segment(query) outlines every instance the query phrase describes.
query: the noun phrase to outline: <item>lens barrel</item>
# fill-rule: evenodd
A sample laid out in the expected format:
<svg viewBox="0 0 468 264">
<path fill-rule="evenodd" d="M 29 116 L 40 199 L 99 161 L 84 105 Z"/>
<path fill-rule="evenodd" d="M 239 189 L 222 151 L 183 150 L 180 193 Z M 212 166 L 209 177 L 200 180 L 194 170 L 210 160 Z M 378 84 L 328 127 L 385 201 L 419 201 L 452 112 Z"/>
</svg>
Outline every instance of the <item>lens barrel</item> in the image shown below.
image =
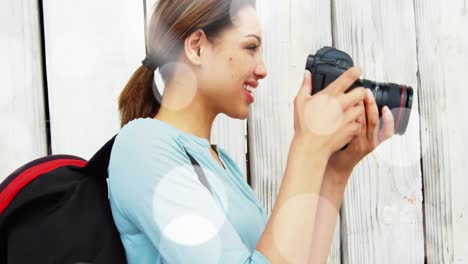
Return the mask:
<svg viewBox="0 0 468 264">
<path fill-rule="evenodd" d="M 395 126 L 395 133 L 401 135 L 406 131 L 408 124 L 411 111 L 413 96 L 413 90 L 411 86 L 402 85 L 393 83 L 380 83 L 369 80 L 363 79 L 356 82 L 353 87 L 361 86 L 370 89 L 372 92 L 379 110 L 379 117 L 383 116 L 381 112 L 382 107 L 386 105 L 391 111 L 394 118 Z M 382 120 L 380 117 L 380 124 L 382 127 Z"/>
<path fill-rule="evenodd" d="M 362 87 L 369 88 L 373 94 L 379 110 L 379 117 L 383 116 L 381 111 L 384 105 L 390 109 L 394 119 L 394 130 L 395 134 L 403 135 L 407 128 L 409 122 L 413 98 L 413 88 L 409 86 L 392 83 L 381 83 L 363 79 L 359 79 L 346 91 L 349 91 L 357 87 Z M 332 47 L 323 47 L 317 51 L 315 55 L 308 55 L 306 63 L 306 69 L 312 73 L 312 95 L 317 93 L 324 89 L 334 81 L 348 69 L 354 65 L 352 58 L 347 53 Z M 383 119 L 380 117 L 380 128 L 383 124 Z"/>
</svg>

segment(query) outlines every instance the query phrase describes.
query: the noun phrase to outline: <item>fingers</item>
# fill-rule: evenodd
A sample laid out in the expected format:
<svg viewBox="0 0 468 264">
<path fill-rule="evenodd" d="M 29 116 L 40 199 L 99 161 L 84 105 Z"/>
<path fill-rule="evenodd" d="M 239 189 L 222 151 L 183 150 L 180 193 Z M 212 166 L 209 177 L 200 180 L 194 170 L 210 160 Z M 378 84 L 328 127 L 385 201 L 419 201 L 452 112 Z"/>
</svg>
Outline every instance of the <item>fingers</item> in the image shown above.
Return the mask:
<svg viewBox="0 0 468 264">
<path fill-rule="evenodd" d="M 382 110 L 383 128 L 379 129 L 379 114 L 377 105 L 374 97 L 370 89 L 366 89 L 367 91 L 367 95 L 364 100 L 366 112 L 367 124 L 367 138 L 369 142 L 373 142 L 374 146 L 375 147 L 382 142 L 387 139 L 394 135 L 394 119 L 390 109 L 386 106 L 383 107 Z"/>
<path fill-rule="evenodd" d="M 366 111 L 367 133 L 367 139 L 369 142 L 373 142 L 374 146 L 372 147 L 374 147 L 378 144 L 378 140 L 377 135 L 378 137 L 379 114 L 377 105 L 374 97 L 372 93 L 369 89 L 366 89 L 367 93 L 367 95 L 364 100 L 365 107 Z"/>
<path fill-rule="evenodd" d="M 352 106 L 358 104 L 364 100 L 367 94 L 366 95 L 366 90 L 363 88 L 357 88 L 353 89 L 349 92 L 345 94 L 339 95 L 338 99 L 343 109 L 343 111 L 345 111 Z"/>
<path fill-rule="evenodd" d="M 379 142 L 381 142 L 391 137 L 394 133 L 394 119 L 392 114 L 390 110 L 387 106 L 384 106 L 382 110 L 383 116 L 382 114 L 382 118 L 384 122 L 382 129 L 380 129 L 379 134 Z"/>
<path fill-rule="evenodd" d="M 307 69 L 306 71 L 305 69 L 303 82 L 302 84 L 298 94 L 300 97 L 304 97 L 311 96 L 312 88 L 312 80 L 311 71 L 310 73 Z"/>
<path fill-rule="evenodd" d="M 359 103 L 351 108 L 348 109 L 345 114 L 344 122 L 349 123 L 355 123 L 360 126 L 359 122 L 355 122 L 357 121 L 361 118 L 364 113 L 364 109 Z"/>
<path fill-rule="evenodd" d="M 361 134 L 363 134 L 363 137 L 366 137 L 367 126 L 366 117 L 365 109 L 363 101 L 362 101 L 357 105 L 361 108 L 362 114 L 358 117 L 357 121 L 359 125 L 360 123 L 361 129 Z"/>
<path fill-rule="evenodd" d="M 324 90 L 326 90 L 333 94 L 336 94 L 343 93 L 357 80 L 358 80 L 362 73 L 361 69 L 358 67 L 352 67 L 347 70 L 341 75 Z"/>
<path fill-rule="evenodd" d="M 307 69 L 306 71 L 305 69 L 303 82 L 296 97 L 295 96 L 294 103 L 295 107 L 294 108 L 295 113 L 294 114 L 294 127 L 295 131 L 297 131 L 301 125 L 300 118 L 301 114 L 303 114 L 299 112 L 302 111 L 302 105 L 304 101 L 305 103 L 305 99 L 311 96 L 312 86 L 312 78 L 311 74 Z"/>
</svg>

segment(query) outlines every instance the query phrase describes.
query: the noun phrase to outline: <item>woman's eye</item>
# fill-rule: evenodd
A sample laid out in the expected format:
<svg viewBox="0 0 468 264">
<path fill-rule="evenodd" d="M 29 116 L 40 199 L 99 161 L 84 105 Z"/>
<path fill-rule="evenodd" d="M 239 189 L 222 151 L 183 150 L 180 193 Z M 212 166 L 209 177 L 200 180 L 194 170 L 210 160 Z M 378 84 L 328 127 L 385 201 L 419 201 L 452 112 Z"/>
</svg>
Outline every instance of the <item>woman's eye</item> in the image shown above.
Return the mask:
<svg viewBox="0 0 468 264">
<path fill-rule="evenodd" d="M 248 46 L 247 48 L 254 51 L 259 47 L 255 45 L 250 45 L 252 46 Z"/>
</svg>

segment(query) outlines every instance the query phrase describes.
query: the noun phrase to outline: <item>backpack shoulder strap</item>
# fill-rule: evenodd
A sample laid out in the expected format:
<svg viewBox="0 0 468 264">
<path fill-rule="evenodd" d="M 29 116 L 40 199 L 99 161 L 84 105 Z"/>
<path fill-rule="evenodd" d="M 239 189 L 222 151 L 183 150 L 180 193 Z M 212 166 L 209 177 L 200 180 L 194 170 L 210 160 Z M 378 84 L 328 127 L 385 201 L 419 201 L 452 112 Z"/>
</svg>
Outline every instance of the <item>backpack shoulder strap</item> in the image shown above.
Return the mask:
<svg viewBox="0 0 468 264">
<path fill-rule="evenodd" d="M 108 171 L 107 171 L 109 163 L 111 151 L 116 137 L 118 135 L 114 135 L 105 145 L 98 150 L 88 162 L 85 168 L 92 173 L 95 177 L 99 177 L 106 178 L 108 177 Z"/>
<path fill-rule="evenodd" d="M 186 149 L 184 149 L 191 162 L 194 169 L 198 176 L 199 180 L 209 191 L 212 195 L 213 195 L 212 191 L 209 185 L 205 175 L 200 165 L 199 164 L 191 154 L 190 155 Z"/>
<path fill-rule="evenodd" d="M 108 176 L 108 169 L 110 157 L 112 149 L 115 139 L 117 135 L 114 135 L 100 150 L 96 152 L 93 156 L 88 162 L 85 168 L 96 177 L 100 177 L 107 178 Z M 197 174 L 200 181 L 210 192 L 213 196 L 213 194 L 207 180 L 205 175 L 201 167 L 198 162 L 194 159 L 192 155 L 190 154 L 184 149 L 186 153 L 189 158 L 194 169 Z"/>
</svg>

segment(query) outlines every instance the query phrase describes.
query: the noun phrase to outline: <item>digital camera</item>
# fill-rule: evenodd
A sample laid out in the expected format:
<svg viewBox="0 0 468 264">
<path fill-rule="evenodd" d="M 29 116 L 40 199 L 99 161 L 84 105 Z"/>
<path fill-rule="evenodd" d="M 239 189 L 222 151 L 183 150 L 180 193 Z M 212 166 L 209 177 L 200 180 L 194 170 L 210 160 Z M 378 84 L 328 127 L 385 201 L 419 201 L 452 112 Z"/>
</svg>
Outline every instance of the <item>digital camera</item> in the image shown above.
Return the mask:
<svg viewBox="0 0 468 264">
<path fill-rule="evenodd" d="M 364 79 L 359 79 L 347 89 L 347 92 L 357 87 L 369 88 L 372 92 L 376 101 L 379 111 L 379 117 L 382 117 L 381 108 L 386 105 L 391 111 L 394 118 L 394 133 L 400 135 L 404 134 L 408 125 L 412 105 L 413 93 L 412 87 L 405 85 L 390 83 L 380 83 Z M 312 95 L 322 90 L 335 80 L 348 69 L 353 66 L 353 60 L 347 53 L 331 47 L 325 47 L 318 50 L 316 54 L 307 56 L 306 69 L 312 73 Z M 380 118 L 380 127 L 383 125 L 382 118 Z"/>
</svg>

